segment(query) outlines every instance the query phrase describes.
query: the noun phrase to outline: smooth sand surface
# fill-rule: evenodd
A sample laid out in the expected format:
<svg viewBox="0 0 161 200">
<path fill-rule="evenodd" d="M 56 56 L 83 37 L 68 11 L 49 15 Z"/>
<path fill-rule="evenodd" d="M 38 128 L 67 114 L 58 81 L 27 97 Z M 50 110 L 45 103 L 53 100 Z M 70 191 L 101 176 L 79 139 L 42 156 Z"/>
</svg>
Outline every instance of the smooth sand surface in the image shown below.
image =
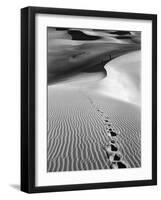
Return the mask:
<svg viewBox="0 0 161 200">
<path fill-rule="evenodd" d="M 114 59 L 107 63 L 104 67 L 106 71 L 107 76 L 100 80 L 98 74 L 95 76 L 95 80 L 96 80 L 96 76 L 98 81 L 93 80 L 92 84 L 90 86 L 89 81 L 88 81 L 85 87 L 98 92 L 99 93 L 110 96 L 117 99 L 131 103 L 136 105 L 141 106 L 141 53 L 140 49 L 139 51 L 134 51 L 118 57 Z"/>
<path fill-rule="evenodd" d="M 56 84 L 58 85 L 48 86 L 48 133 L 47 138 L 48 144 L 47 153 L 48 157 L 47 168 L 47 172 L 62 171 L 85 170 L 106 169 L 110 168 L 141 167 L 141 161 L 140 116 L 140 109 L 138 106 L 114 99 L 107 96 L 85 91 L 84 90 L 69 84 Z"/>
</svg>

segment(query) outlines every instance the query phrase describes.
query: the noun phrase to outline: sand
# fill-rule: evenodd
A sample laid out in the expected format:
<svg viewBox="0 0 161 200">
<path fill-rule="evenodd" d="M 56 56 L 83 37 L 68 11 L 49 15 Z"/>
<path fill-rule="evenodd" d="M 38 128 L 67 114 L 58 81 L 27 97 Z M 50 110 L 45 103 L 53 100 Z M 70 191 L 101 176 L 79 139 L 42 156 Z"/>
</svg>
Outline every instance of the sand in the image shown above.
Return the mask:
<svg viewBox="0 0 161 200">
<path fill-rule="evenodd" d="M 65 171 L 88 170 L 105 169 L 126 168 L 141 167 L 141 140 L 140 129 L 141 131 L 140 122 L 140 107 L 136 106 L 136 105 L 125 102 L 103 95 L 87 91 L 69 84 L 56 84 L 58 85 L 48 86 L 48 130 L 47 139 L 48 143 L 47 148 L 47 172 Z"/>
<path fill-rule="evenodd" d="M 106 76 L 106 71 L 104 68 L 105 64 L 111 60 L 121 55 L 123 55 L 132 51 L 141 50 L 141 45 L 139 40 L 140 36 L 137 36 L 138 32 L 131 32 L 127 33 L 124 31 L 111 31 L 80 29 L 74 30 L 70 28 L 61 30 L 49 27 L 48 30 L 48 52 L 47 57 L 48 79 L 48 85 L 50 85 L 64 81 L 69 79 L 73 76 L 75 76 L 85 72 L 91 73 L 96 72 L 101 72 L 104 77 Z M 95 39 L 98 37 L 100 39 Z"/>
<path fill-rule="evenodd" d="M 134 168 L 141 166 L 141 104 L 140 80 L 141 68 L 141 33 L 132 31 L 98 30 L 63 28 L 55 28 L 49 27 L 47 32 L 48 38 L 47 70 L 48 96 L 48 116 L 47 149 L 47 171 L 52 172 L 105 169 Z"/>
</svg>

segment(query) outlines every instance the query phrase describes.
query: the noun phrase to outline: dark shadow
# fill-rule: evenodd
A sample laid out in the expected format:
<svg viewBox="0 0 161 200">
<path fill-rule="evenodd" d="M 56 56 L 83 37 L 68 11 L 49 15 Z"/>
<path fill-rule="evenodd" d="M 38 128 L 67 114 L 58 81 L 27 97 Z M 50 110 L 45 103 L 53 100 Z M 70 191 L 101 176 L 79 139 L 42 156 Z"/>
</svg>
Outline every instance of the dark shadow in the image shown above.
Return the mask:
<svg viewBox="0 0 161 200">
<path fill-rule="evenodd" d="M 20 190 L 20 185 L 16 184 L 10 184 L 10 187 L 14 188 L 16 190 Z"/>
<path fill-rule="evenodd" d="M 97 40 L 101 38 L 100 36 L 90 35 L 84 33 L 80 30 L 68 30 L 68 34 L 70 34 L 72 38 L 72 40 L 84 40 L 82 41 L 91 40 Z"/>
<path fill-rule="evenodd" d="M 122 35 L 130 35 L 132 34 L 128 31 L 113 31 L 115 32 L 111 32 L 111 34 Z"/>
</svg>

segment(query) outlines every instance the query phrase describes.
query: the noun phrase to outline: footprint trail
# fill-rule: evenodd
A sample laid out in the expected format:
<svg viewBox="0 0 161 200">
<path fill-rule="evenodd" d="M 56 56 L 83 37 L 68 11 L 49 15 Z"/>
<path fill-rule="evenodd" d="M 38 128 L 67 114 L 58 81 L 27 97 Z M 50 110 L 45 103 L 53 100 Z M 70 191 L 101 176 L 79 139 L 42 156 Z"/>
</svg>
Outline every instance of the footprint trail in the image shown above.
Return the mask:
<svg viewBox="0 0 161 200">
<path fill-rule="evenodd" d="M 103 111 L 100 107 L 98 107 L 90 97 L 86 95 L 91 105 L 100 116 L 102 119 L 104 123 L 106 131 L 109 141 L 109 143 L 107 145 L 103 146 L 102 147 L 106 154 L 108 161 L 108 162 L 110 169 L 128 168 L 128 163 L 124 160 L 123 156 L 120 151 L 119 148 L 118 138 L 120 133 L 116 132 L 113 127 L 110 119 Z"/>
</svg>

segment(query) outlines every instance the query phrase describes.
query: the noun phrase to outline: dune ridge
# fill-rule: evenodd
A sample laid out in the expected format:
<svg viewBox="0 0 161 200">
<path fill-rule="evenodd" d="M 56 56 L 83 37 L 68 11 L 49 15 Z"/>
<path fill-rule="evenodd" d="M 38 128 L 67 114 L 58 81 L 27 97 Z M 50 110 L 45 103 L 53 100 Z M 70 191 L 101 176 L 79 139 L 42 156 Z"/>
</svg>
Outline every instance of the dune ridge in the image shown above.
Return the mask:
<svg viewBox="0 0 161 200">
<path fill-rule="evenodd" d="M 106 71 L 103 66 L 108 62 L 117 57 L 125 54 L 129 52 L 139 50 L 141 49 L 140 38 L 140 32 L 134 31 L 123 31 L 101 30 L 80 29 L 66 28 L 58 28 L 48 27 L 47 31 L 48 41 L 48 52 L 47 56 L 48 70 L 48 75 L 47 80 L 49 85 L 55 84 L 59 82 L 64 81 L 72 77 L 80 74 L 86 72 L 90 73 L 95 72 L 102 72 L 106 77 Z"/>
</svg>

